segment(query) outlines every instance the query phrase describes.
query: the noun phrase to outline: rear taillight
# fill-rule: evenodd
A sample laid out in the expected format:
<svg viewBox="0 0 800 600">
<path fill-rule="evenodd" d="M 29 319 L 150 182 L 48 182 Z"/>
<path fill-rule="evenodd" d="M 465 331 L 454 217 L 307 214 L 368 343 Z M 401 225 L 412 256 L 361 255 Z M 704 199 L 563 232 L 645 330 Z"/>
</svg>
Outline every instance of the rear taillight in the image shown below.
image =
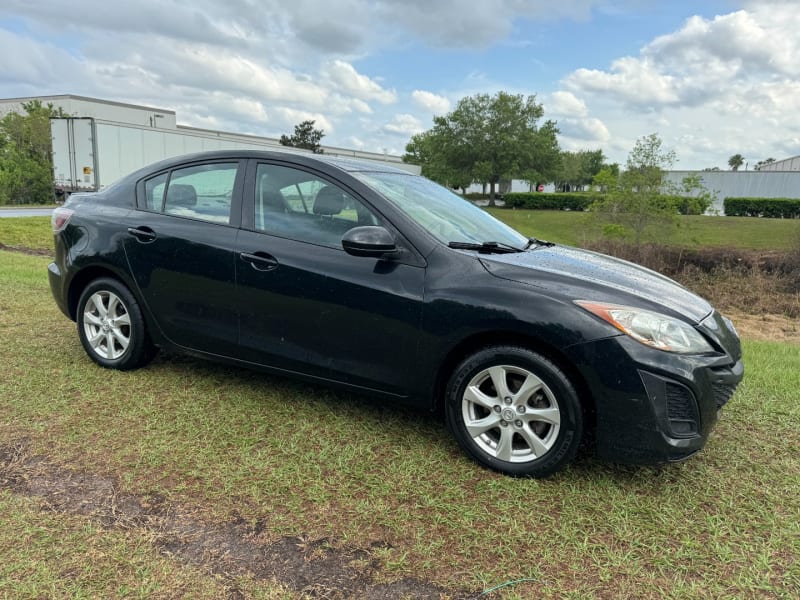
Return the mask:
<svg viewBox="0 0 800 600">
<path fill-rule="evenodd" d="M 74 213 L 73 210 L 65 208 L 57 208 L 52 212 L 51 222 L 54 235 L 65 229 Z"/>
</svg>

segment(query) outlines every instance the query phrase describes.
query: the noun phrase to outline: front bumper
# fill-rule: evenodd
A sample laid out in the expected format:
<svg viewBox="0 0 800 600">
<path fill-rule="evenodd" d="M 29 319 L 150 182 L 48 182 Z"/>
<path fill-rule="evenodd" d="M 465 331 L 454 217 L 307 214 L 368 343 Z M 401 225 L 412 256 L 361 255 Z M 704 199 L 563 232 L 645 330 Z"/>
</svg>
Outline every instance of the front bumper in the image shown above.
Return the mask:
<svg viewBox="0 0 800 600">
<path fill-rule="evenodd" d="M 708 356 L 688 356 L 664 352 L 647 347 L 624 335 L 571 347 L 572 358 L 579 367 L 590 389 L 596 410 L 596 443 L 598 456 L 610 461 L 624 463 L 650 464 L 683 460 L 703 448 L 717 420 L 718 412 L 732 395 L 743 376 L 742 358 L 721 353 Z"/>
</svg>

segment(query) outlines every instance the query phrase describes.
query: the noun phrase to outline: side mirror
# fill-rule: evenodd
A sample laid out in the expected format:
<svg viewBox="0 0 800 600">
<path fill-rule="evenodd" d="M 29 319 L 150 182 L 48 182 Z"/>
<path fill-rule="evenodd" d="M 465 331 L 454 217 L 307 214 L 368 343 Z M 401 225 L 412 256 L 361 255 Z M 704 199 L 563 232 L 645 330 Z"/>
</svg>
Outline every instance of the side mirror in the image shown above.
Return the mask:
<svg viewBox="0 0 800 600">
<path fill-rule="evenodd" d="M 346 232 L 342 239 L 342 247 L 349 254 L 355 256 L 380 258 L 386 254 L 397 252 L 397 247 L 391 233 L 383 227 L 377 226 L 359 226 L 351 229 Z"/>
</svg>

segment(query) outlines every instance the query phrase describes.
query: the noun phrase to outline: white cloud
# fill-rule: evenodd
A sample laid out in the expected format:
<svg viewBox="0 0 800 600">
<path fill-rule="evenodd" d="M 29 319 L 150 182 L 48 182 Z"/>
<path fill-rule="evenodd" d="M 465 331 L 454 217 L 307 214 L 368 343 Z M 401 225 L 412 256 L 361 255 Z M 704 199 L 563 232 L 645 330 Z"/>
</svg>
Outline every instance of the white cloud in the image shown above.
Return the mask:
<svg viewBox="0 0 800 600">
<path fill-rule="evenodd" d="M 667 146 L 676 149 L 682 168 L 724 166 L 728 156 L 740 152 L 754 161 L 782 153 L 797 154 L 798 149 L 785 141 L 800 136 L 800 113 L 796 110 L 800 89 L 800 40 L 800 13 L 795 2 L 759 0 L 746 3 L 745 9 L 709 18 L 692 16 L 677 30 L 657 37 L 643 45 L 638 55 L 617 58 L 605 69 L 578 69 L 564 77 L 562 90 L 584 100 L 588 114 L 601 119 L 608 132 L 608 146 L 615 160 L 622 160 L 636 138 L 657 130 Z M 569 135 L 589 138 L 593 128 L 580 132 L 590 124 L 559 119 L 559 127 Z M 603 130 L 597 126 L 592 134 L 602 140 Z"/>
<path fill-rule="evenodd" d="M 624 13 L 639 0 L 610 4 L 605 0 L 565 0 L 555 4 L 541 0 L 496 0 L 472 3 L 466 10 L 462 1 L 342 0 L 338 2 L 261 0 L 171 0 L 167 11 L 162 0 L 138 0 L 134 3 L 109 3 L 104 0 L 55 1 L 4 0 L 0 5 L 0 56 L 8 57 L 0 71 L 0 97 L 71 93 L 175 109 L 180 123 L 271 136 L 289 133 L 298 121 L 311 117 L 332 136 L 324 141 L 341 146 L 356 138 L 368 150 L 402 147 L 403 137 L 423 130 L 431 114 L 445 114 L 462 95 L 514 88 L 487 62 L 462 59 L 475 70 L 452 89 L 430 79 L 406 84 L 381 63 L 380 49 L 398 53 L 410 47 L 468 48 L 471 53 L 496 43 L 517 47 L 529 67 L 544 56 L 524 47 L 526 40 L 537 38 L 537 24 L 550 19 L 585 19 L 598 10 Z M 800 11 L 795 0 L 739 0 L 741 9 L 711 18 L 690 17 L 676 30 L 642 42 L 640 51 L 563 75 L 561 90 L 538 89 L 548 117 L 558 119 L 563 146 L 578 149 L 600 145 L 614 160 L 623 160 L 636 138 L 658 130 L 667 146 L 677 149 L 682 166 L 721 166 L 735 151 L 753 159 L 799 153 L 800 113 L 796 108 L 800 90 Z"/>
<path fill-rule="evenodd" d="M 544 20 L 565 19 L 582 20 L 589 18 L 592 7 L 606 4 L 605 0 L 562 0 L 557 3 L 545 0 L 497 0 L 472 2 L 467 6 L 462 0 L 407 0 L 400 2 L 386 1 L 373 3 L 377 6 L 377 13 L 389 22 L 397 23 L 434 46 L 475 48 L 483 47 L 506 38 L 511 31 L 515 18 Z"/>
<path fill-rule="evenodd" d="M 544 102 L 545 111 L 548 116 L 582 117 L 587 115 L 587 108 L 585 102 L 576 97 L 572 92 L 560 90 L 552 93 Z"/>
<path fill-rule="evenodd" d="M 647 109 L 655 105 L 668 104 L 678 104 L 679 96 L 675 87 L 675 78 L 671 75 L 661 73 L 648 59 L 637 59 L 630 57 L 624 57 L 613 62 L 610 71 L 583 68 L 577 70 L 564 80 L 567 87 L 584 92 L 602 94 L 613 97 L 628 104 Z"/>
<path fill-rule="evenodd" d="M 608 141 L 610 137 L 610 133 L 604 122 L 597 118 L 566 118 L 558 121 L 558 127 L 563 135 L 573 138 L 577 141 L 584 142 L 588 145 L 597 145 L 598 143 Z"/>
<path fill-rule="evenodd" d="M 366 146 L 365 142 L 359 138 L 355 136 L 349 136 L 348 140 L 351 146 L 356 149 L 364 149 Z"/>
<path fill-rule="evenodd" d="M 397 96 L 394 90 L 387 90 L 374 80 L 357 72 L 351 64 L 337 59 L 325 65 L 322 70 L 323 76 L 327 78 L 335 88 L 349 93 L 361 100 L 374 100 L 383 104 L 390 104 L 396 101 Z"/>
<path fill-rule="evenodd" d="M 306 120 L 311 120 L 315 121 L 315 128 L 323 130 L 326 135 L 332 132 L 334 128 L 332 124 L 325 115 L 286 107 L 278 107 L 272 110 L 282 118 L 284 128 L 288 130 L 289 127 Z"/>
<path fill-rule="evenodd" d="M 418 106 L 433 113 L 435 115 L 445 115 L 450 109 L 451 103 L 446 97 L 422 90 L 414 90 L 411 95 L 413 102 Z"/>
<path fill-rule="evenodd" d="M 410 114 L 404 113 L 402 114 L 398 114 L 393 117 L 392 121 L 384 125 L 383 129 L 388 132 L 403 135 L 409 137 L 425 130 L 420 120 L 412 115 Z"/>
</svg>

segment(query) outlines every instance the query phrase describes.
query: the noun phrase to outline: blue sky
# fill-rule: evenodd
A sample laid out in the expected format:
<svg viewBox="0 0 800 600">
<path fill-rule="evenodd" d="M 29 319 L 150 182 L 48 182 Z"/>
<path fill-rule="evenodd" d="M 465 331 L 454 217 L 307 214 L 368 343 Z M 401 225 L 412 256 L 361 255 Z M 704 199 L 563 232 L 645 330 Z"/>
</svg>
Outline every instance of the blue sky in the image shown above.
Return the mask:
<svg viewBox="0 0 800 600">
<path fill-rule="evenodd" d="M 800 153 L 800 32 L 800 14 L 796 0 L 657 1 L 653 0 L 486 0 L 467 3 L 454 0 L 340 0 L 336 2 L 261 0 L 140 0 L 119 5 L 102 0 L 54 1 L 5 0 L 0 7 L 0 97 L 63 94 L 84 95 L 175 110 L 180 124 L 272 136 L 291 132 L 295 123 L 311 117 L 326 131 L 325 144 L 401 154 L 410 136 L 431 126 L 433 114 L 445 114 L 465 95 L 503 91 L 536 96 L 548 118 L 558 121 L 562 149 L 602 149 L 610 160 L 623 162 L 637 138 L 656 131 L 679 158 L 676 168 L 726 167 L 729 155 L 742 153 L 750 165 L 767 157 L 782 158 Z"/>
</svg>

